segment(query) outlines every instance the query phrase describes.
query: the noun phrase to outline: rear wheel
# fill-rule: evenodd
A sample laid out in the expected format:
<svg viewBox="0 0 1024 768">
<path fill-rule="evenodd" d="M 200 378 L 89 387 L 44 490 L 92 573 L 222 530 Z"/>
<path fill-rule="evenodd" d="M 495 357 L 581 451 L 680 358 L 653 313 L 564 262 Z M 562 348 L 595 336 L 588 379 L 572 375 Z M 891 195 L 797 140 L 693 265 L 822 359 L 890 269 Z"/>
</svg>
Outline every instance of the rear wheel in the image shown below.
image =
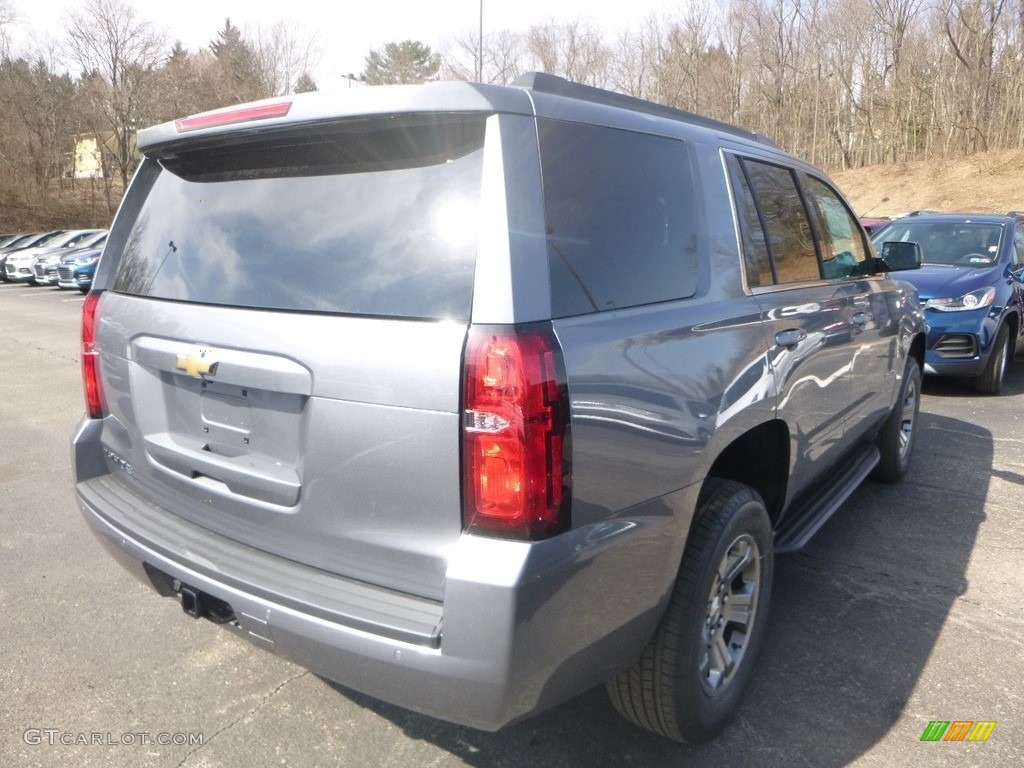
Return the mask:
<svg viewBox="0 0 1024 768">
<path fill-rule="evenodd" d="M 976 390 L 985 394 L 1000 394 L 1007 367 L 1011 356 L 1012 342 L 1009 335 L 1009 328 L 1005 322 L 1000 327 L 985 367 L 982 373 L 975 381 Z"/>
<path fill-rule="evenodd" d="M 659 628 L 638 661 L 606 684 L 612 704 L 628 721 L 673 740 L 694 743 L 707 740 L 720 731 L 732 718 L 747 687 L 767 617 L 773 570 L 772 528 L 764 503 L 756 492 L 740 483 L 709 478 L 701 495 L 696 518 L 666 612 Z"/>
</svg>

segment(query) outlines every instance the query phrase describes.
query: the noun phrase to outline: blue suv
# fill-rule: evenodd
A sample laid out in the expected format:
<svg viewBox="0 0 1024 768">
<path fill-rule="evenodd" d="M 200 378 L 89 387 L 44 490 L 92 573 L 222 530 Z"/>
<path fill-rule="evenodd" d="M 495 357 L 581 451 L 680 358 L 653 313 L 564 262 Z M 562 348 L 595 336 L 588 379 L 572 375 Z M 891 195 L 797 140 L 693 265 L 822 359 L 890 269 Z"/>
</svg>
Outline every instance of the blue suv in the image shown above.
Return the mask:
<svg viewBox="0 0 1024 768">
<path fill-rule="evenodd" d="M 900 278 L 916 286 L 925 308 L 929 327 L 925 363 L 925 373 L 972 378 L 978 391 L 988 394 L 999 394 L 1007 368 L 1020 344 L 1024 329 L 1021 318 L 1024 313 L 1024 214 L 1012 212 L 1005 215 L 979 214 L 915 214 L 896 220 L 873 235 L 874 244 L 882 252 L 887 241 L 914 242 L 921 246 L 922 269 L 902 274 Z"/>
</svg>

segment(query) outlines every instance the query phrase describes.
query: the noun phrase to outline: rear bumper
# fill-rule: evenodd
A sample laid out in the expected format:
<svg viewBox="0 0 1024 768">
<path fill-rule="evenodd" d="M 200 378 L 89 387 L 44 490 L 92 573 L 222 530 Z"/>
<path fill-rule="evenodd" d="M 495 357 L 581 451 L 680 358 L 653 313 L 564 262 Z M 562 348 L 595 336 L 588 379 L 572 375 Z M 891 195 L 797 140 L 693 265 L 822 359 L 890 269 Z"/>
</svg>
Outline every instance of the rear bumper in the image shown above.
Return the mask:
<svg viewBox="0 0 1024 768">
<path fill-rule="evenodd" d="M 221 538 L 129 493 L 97 452 L 100 422 L 84 420 L 74 438 L 77 499 L 89 526 L 115 558 L 146 583 L 161 588 L 150 575 L 154 569 L 231 605 L 237 620 L 227 626 L 250 641 L 342 685 L 424 714 L 490 731 L 558 703 L 597 684 L 635 659 L 657 625 L 676 571 L 698 489 L 686 489 L 631 510 L 629 516 L 598 522 L 543 542 L 529 543 L 462 536 L 450 555 L 442 602 L 395 593 L 296 564 Z"/>
</svg>

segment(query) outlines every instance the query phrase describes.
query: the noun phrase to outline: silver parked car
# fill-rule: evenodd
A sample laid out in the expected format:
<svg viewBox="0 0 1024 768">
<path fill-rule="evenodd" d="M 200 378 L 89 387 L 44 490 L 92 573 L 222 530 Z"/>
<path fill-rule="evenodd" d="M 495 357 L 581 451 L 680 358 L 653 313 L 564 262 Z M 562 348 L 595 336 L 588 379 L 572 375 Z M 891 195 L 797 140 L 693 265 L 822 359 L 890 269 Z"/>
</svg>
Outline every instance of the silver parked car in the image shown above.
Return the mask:
<svg viewBox="0 0 1024 768">
<path fill-rule="evenodd" d="M 0 248 L 0 276 L 4 281 L 8 280 L 6 265 L 10 255 L 36 246 L 43 245 L 63 234 L 65 230 L 54 230 L 43 233 L 33 233 L 17 236 Z"/>
<path fill-rule="evenodd" d="M 37 284 L 37 274 L 35 267 L 38 258 L 49 254 L 65 247 L 72 247 L 102 231 L 94 229 L 83 229 L 63 232 L 52 238 L 9 254 L 5 266 L 7 280 L 13 282 L 26 282 L 32 284 Z"/>
<path fill-rule="evenodd" d="M 725 727 L 746 688 L 767 619 L 775 553 L 800 548 L 868 475 L 896 481 L 908 470 L 916 433 L 925 328 L 913 288 L 891 278 L 848 205 L 823 173 L 760 137 L 715 121 L 536 73 L 508 88 L 460 82 L 376 88 L 341 95 L 307 94 L 204 113 L 139 132 L 140 167 L 118 214 L 84 306 L 82 359 L 88 412 L 73 437 L 76 495 L 87 522 L 120 562 L 191 616 L 207 618 L 336 682 L 411 709 L 480 729 L 498 729 L 606 681 L 613 703 L 630 720 L 672 739 L 698 741 Z"/>
</svg>

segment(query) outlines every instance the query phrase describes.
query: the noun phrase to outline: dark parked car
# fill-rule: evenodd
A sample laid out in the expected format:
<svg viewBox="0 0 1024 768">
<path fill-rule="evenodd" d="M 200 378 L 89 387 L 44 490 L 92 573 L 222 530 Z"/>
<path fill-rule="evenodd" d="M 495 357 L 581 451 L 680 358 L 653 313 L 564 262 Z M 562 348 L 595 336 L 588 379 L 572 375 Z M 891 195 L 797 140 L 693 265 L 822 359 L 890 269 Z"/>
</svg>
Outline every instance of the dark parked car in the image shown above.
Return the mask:
<svg viewBox="0 0 1024 768">
<path fill-rule="evenodd" d="M 925 333 L 916 293 L 877 258 L 848 204 L 823 172 L 756 135 L 710 119 L 534 73 L 507 87 L 461 82 L 363 89 L 358 96 L 307 94 L 207 113 L 139 131 L 141 164 L 117 216 L 83 309 L 82 361 L 88 409 L 73 438 L 76 497 L 90 528 L 133 573 L 184 609 L 352 688 L 412 709 L 478 728 L 499 729 L 606 681 L 613 705 L 633 722 L 672 739 L 702 741 L 726 726 L 747 686 L 768 619 L 774 555 L 802 547 L 869 474 L 893 482 L 908 469 L 915 440 Z M 124 621 L 132 621 L 134 594 L 124 596 Z"/>
<path fill-rule="evenodd" d="M 861 224 L 870 235 L 890 223 L 891 219 L 887 217 L 861 217 L 859 220 Z"/>
<path fill-rule="evenodd" d="M 922 269 L 903 274 L 902 278 L 916 287 L 925 308 L 929 329 L 924 371 L 929 374 L 970 377 L 979 391 L 993 395 L 1000 391 L 1008 365 L 1022 345 L 1024 333 L 1024 216 L 1012 211 L 1009 215 L 916 213 L 892 222 L 872 237 L 880 252 L 887 241 L 916 242 L 920 247 L 923 263 Z"/>
<path fill-rule="evenodd" d="M 61 261 L 56 268 L 56 274 L 54 282 L 61 288 L 77 288 L 84 294 L 90 289 L 97 264 L 104 248 L 101 245 L 97 247 L 79 249 L 62 257 Z"/>
</svg>

